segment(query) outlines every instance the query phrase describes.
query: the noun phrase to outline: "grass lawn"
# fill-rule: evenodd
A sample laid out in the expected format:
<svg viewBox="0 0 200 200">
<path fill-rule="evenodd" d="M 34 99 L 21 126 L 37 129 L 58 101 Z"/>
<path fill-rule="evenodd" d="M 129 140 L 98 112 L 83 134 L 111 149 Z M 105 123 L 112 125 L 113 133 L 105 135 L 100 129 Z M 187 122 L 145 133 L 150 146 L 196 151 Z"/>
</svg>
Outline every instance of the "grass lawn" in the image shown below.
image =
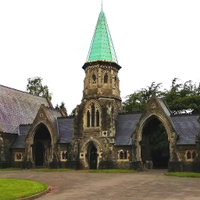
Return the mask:
<svg viewBox="0 0 200 200">
<path fill-rule="evenodd" d="M 73 169 L 61 168 L 59 169 L 31 169 L 31 171 L 44 172 L 72 172 L 77 171 Z"/>
<path fill-rule="evenodd" d="M 2 168 L 4 169 L 0 169 L 0 171 L 8 171 L 17 170 L 21 170 L 21 168 Z"/>
<path fill-rule="evenodd" d="M 47 189 L 47 185 L 46 184 L 34 181 L 25 180 L 19 179 L 1 179 L 0 177 L 0 199 L 3 200 L 12 200 L 21 198 L 33 195 L 41 192 Z"/>
<path fill-rule="evenodd" d="M 170 173 L 165 173 L 166 176 L 170 176 L 185 177 L 196 178 L 200 178 L 200 173 L 186 172 L 172 172 Z"/>
<path fill-rule="evenodd" d="M 98 170 L 90 170 L 87 172 L 94 173 L 134 173 L 138 171 L 135 170 L 121 169 L 102 169 Z"/>
</svg>

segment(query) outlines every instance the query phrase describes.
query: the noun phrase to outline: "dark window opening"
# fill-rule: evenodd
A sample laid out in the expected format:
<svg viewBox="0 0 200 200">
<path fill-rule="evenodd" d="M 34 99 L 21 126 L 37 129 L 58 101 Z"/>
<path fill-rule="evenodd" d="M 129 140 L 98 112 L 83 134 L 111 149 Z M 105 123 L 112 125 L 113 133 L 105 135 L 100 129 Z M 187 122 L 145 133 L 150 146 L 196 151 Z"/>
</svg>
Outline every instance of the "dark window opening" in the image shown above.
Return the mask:
<svg viewBox="0 0 200 200">
<path fill-rule="evenodd" d="M 108 77 L 107 72 L 104 77 L 104 83 L 108 83 Z"/>
<path fill-rule="evenodd" d="M 96 126 L 95 125 L 95 108 L 94 103 L 91 107 L 92 115 L 92 127 Z"/>
<path fill-rule="evenodd" d="M 96 78 L 95 74 L 92 75 L 93 83 L 96 83 Z"/>
<path fill-rule="evenodd" d="M 87 114 L 87 127 L 90 127 L 90 113 L 88 109 Z"/>
<path fill-rule="evenodd" d="M 192 157 L 191 156 L 191 152 L 189 150 L 187 153 L 187 159 L 191 159 Z"/>
<path fill-rule="evenodd" d="M 124 152 L 120 151 L 120 159 L 123 159 L 123 153 Z"/>
<path fill-rule="evenodd" d="M 99 111 L 97 109 L 96 114 L 96 126 L 99 127 Z"/>
</svg>

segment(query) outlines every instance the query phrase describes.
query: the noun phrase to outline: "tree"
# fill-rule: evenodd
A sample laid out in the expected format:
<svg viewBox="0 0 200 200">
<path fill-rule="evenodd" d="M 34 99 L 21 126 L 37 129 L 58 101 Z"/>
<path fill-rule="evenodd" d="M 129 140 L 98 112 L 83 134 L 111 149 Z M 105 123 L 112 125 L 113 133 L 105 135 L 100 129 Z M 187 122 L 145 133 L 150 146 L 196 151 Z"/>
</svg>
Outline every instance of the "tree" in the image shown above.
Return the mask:
<svg viewBox="0 0 200 200">
<path fill-rule="evenodd" d="M 52 99 L 52 95 L 49 91 L 48 86 L 46 85 L 43 86 L 42 84 L 42 80 L 44 80 L 40 77 L 36 77 L 32 78 L 28 78 L 28 83 L 26 89 L 27 92 L 33 95 L 40 96 L 47 98 L 49 98 L 50 100 Z"/>
<path fill-rule="evenodd" d="M 158 97 L 158 98 L 162 98 L 167 104 L 170 109 L 174 113 L 185 113 L 183 112 L 175 112 L 178 111 L 190 109 L 195 110 L 192 112 L 199 113 L 200 111 L 200 84 L 199 82 L 198 86 L 191 81 L 192 80 L 187 81 L 183 84 L 178 82 L 180 80 L 177 78 L 173 78 L 171 86 L 169 90 L 165 89 L 161 91 L 162 84 L 161 83 L 157 84 L 153 81 L 150 86 L 147 86 L 147 88 L 142 88 L 141 90 L 137 91 L 132 94 L 128 95 L 126 100 L 123 103 L 123 108 L 125 112 L 144 111 L 150 98 L 154 95 Z"/>
<path fill-rule="evenodd" d="M 61 110 L 61 112 L 65 112 L 64 113 L 67 117 L 67 110 L 65 106 L 65 103 L 63 102 L 62 101 L 60 106 L 57 104 L 55 108 L 56 109 Z"/>
</svg>

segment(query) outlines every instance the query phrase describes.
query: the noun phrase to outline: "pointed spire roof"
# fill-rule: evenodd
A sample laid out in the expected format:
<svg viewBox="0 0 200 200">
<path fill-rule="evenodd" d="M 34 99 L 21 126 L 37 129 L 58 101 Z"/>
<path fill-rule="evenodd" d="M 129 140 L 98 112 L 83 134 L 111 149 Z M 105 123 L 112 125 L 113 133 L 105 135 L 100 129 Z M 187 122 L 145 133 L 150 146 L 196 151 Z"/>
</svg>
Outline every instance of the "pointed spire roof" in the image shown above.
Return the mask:
<svg viewBox="0 0 200 200">
<path fill-rule="evenodd" d="M 104 61 L 109 61 L 113 62 L 118 63 L 117 58 L 112 40 L 109 29 L 104 12 L 102 7 L 99 16 L 93 37 L 90 47 L 87 59 L 87 62 L 95 61 L 99 60 Z"/>
</svg>

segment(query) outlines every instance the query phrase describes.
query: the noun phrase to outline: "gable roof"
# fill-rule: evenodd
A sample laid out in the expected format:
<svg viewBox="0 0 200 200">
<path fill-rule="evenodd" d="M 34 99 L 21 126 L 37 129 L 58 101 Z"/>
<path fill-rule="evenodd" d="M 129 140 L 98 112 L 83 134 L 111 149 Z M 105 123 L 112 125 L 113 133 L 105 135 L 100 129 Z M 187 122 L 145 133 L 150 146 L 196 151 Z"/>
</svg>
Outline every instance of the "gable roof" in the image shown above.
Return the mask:
<svg viewBox="0 0 200 200">
<path fill-rule="evenodd" d="M 198 120 L 199 116 L 193 115 L 182 115 L 180 116 L 172 116 L 171 119 L 176 131 L 179 136 L 177 143 L 178 144 L 195 144 L 196 142 L 196 135 L 197 135 L 199 131 L 200 125 L 198 122 Z"/>
<path fill-rule="evenodd" d="M 138 123 L 140 118 L 142 114 L 119 114 L 117 120 L 116 134 L 115 139 L 115 143 L 117 146 L 130 145 L 132 144 L 132 139 L 131 137 L 133 133 L 136 128 L 137 124 Z"/>
<path fill-rule="evenodd" d="M 104 12 L 101 9 L 97 23 L 93 37 L 90 47 L 89 52 L 87 58 L 87 62 L 95 61 L 99 60 L 104 61 L 111 61 L 117 63 L 118 63 L 117 58 L 112 40 L 111 36 L 106 19 Z"/>
<path fill-rule="evenodd" d="M 20 124 L 28 124 L 32 123 L 41 105 L 42 104 L 43 104 L 47 107 L 52 107 L 49 103 L 46 98 L 41 97 L 32 95 L 28 93 L 11 88 L 0 85 L 0 125 L 2 130 L 0 131 L 7 133 L 17 134 L 18 132 L 18 128 Z"/>
</svg>

